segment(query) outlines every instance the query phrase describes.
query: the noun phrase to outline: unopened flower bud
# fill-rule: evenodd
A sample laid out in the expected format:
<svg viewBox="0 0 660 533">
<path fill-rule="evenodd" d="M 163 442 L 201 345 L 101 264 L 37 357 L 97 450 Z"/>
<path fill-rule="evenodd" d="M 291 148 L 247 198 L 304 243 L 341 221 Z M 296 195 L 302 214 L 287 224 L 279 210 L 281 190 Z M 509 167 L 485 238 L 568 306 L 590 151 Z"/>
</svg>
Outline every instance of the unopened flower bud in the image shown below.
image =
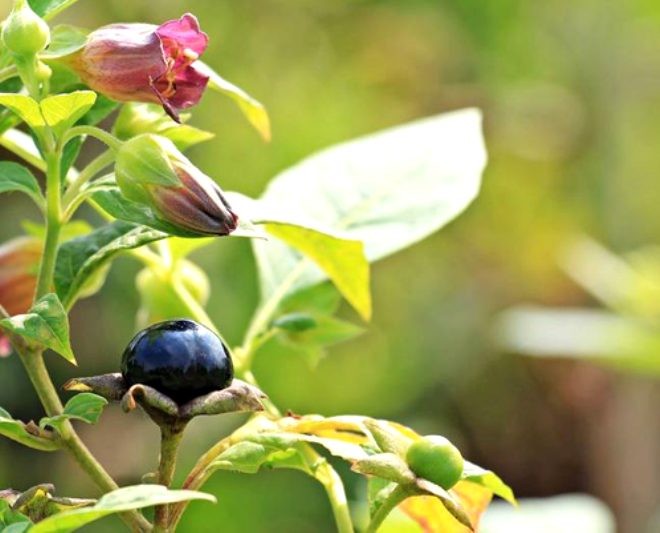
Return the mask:
<svg viewBox="0 0 660 533">
<path fill-rule="evenodd" d="M 123 143 L 117 154 L 115 169 L 117 183 L 123 194 L 128 199 L 151 207 L 162 219 L 186 231 L 201 235 L 228 235 L 236 229 L 239 218 L 232 210 L 219 186 L 190 162 L 176 147 L 171 141 L 161 136 L 150 134 L 143 134 Z"/>
<path fill-rule="evenodd" d="M 2 28 L 2 39 L 3 43 L 9 50 L 15 54 L 23 56 L 33 56 L 47 47 L 50 41 L 50 31 L 47 23 L 36 14 L 30 7 L 27 0 L 15 0 L 13 8 L 9 16 L 6 20 Z"/>
<path fill-rule="evenodd" d="M 209 78 L 194 63 L 207 47 L 208 37 L 200 28 L 197 20 L 192 14 L 185 14 L 180 19 L 168 21 L 159 26 L 138 23 L 124 24 L 113 24 L 102 27 L 90 34 L 86 44 L 82 49 L 63 59 L 81 78 L 89 87 L 115 100 L 160 103 L 170 116 L 178 122 L 178 112 L 198 103 L 206 87 Z"/>
</svg>

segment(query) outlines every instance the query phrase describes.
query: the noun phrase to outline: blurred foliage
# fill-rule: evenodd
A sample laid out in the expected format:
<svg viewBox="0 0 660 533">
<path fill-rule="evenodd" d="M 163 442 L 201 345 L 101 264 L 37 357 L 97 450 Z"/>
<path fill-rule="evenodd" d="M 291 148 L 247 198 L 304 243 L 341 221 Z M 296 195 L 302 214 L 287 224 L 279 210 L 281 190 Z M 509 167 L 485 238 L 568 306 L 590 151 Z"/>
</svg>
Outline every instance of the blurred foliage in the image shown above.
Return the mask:
<svg viewBox="0 0 660 533">
<path fill-rule="evenodd" d="M 60 20 L 91 28 L 117 20 L 159 22 L 187 10 L 196 13 L 212 39 L 205 59 L 265 104 L 272 118 L 273 142 L 265 147 L 231 103 L 209 94 L 195 111 L 191 124 L 216 133 L 215 138 L 190 150 L 190 157 L 227 189 L 257 196 L 274 174 L 320 147 L 416 118 L 471 105 L 484 108 L 490 159 L 481 196 L 464 216 L 444 231 L 403 254 L 384 260 L 373 269 L 374 321 L 365 335 L 335 348 L 315 369 L 302 357 L 275 346 L 259 354 L 255 373 L 277 402 L 297 412 L 356 413 L 399 419 L 421 432 L 446 434 L 473 460 L 498 471 L 522 497 L 581 491 L 598 495 L 615 509 L 621 532 L 644 532 L 660 497 L 658 466 L 660 431 L 657 420 L 658 386 L 640 378 L 618 377 L 581 363 L 529 361 L 501 353 L 490 336 L 492 317 L 501 309 L 520 302 L 570 306 L 590 303 L 587 295 L 559 270 L 555 258 L 575 232 L 584 231 L 618 253 L 657 242 L 660 232 L 658 171 L 660 159 L 655 140 L 660 132 L 660 9 L 654 1 L 554 0 L 550 2 L 458 0 L 269 0 L 234 2 L 227 0 L 164 0 L 160 2 L 108 0 L 101 3 L 83 0 Z M 227 531 L 331 531 L 330 511 L 318 486 L 296 473 L 274 472 L 252 477 L 222 472 L 206 487 L 220 497 L 216 507 L 193 504 L 181 531 L 203 531 L 213 519 Z M 96 297 L 82 302 L 73 314 L 73 342 L 83 375 L 116 370 L 122 349 L 135 330 L 138 298 L 133 281 L 139 265 L 122 258 L 110 273 L 108 286 Z M 256 274 L 248 242 L 222 242 L 192 255 L 209 274 L 212 288 L 209 311 L 232 342 L 237 342 L 257 301 Z M 108 410 L 95 434 L 82 434 L 106 465 L 126 484 L 139 482 L 135 474 L 154 466 L 157 437 L 146 421 Z M 0 485 L 24 489 L 41 481 L 55 482 L 59 493 L 94 494 L 83 478 L 66 475 L 67 459 L 22 450 L 18 445 L 0 441 Z M 3 359 L 0 380 L 4 406 L 16 417 L 40 419 L 37 403 L 26 404 L 28 384 L 16 358 Z M 195 425 L 185 441 L 180 477 L 207 446 L 232 428 L 226 421 Z M 5 239 L 19 231 L 21 219 L 34 217 L 29 201 L 13 196 L 1 201 L 0 236 Z M 58 383 L 71 376 L 65 362 L 51 356 L 49 362 Z M 349 497 L 357 497 L 358 478 L 338 467 L 349 481 Z"/>
</svg>

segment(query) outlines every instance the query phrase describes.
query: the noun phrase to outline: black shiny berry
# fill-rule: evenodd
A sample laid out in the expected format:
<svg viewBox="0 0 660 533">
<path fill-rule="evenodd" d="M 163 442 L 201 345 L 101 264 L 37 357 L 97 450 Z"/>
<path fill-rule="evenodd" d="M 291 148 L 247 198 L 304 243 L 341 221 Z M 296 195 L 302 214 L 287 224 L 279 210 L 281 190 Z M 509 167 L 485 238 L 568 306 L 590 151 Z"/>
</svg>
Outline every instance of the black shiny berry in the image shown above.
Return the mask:
<svg viewBox="0 0 660 533">
<path fill-rule="evenodd" d="M 141 384 L 147 385 L 167 395 L 179 403 L 184 403 L 198 396 L 228 387 L 233 379 L 233 365 L 228 350 L 217 335 L 206 327 L 191 320 L 179 319 L 157 323 L 139 332 L 130 342 L 122 356 L 121 372 L 128 385 Z"/>
</svg>

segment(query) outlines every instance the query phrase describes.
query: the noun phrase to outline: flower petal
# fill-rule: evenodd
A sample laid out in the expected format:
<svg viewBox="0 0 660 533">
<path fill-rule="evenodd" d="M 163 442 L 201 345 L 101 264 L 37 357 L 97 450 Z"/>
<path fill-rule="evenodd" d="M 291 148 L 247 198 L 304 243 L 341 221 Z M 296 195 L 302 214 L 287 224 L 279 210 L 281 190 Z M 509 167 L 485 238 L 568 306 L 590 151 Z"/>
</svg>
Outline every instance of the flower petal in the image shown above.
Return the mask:
<svg viewBox="0 0 660 533">
<path fill-rule="evenodd" d="M 207 34 L 201 31 L 197 18 L 190 13 L 186 13 L 180 19 L 168 21 L 162 24 L 156 29 L 156 33 L 163 41 L 166 54 L 171 50 L 167 50 L 174 42 L 181 50 L 190 49 L 198 55 L 203 53 L 208 44 L 208 38 Z"/>
</svg>

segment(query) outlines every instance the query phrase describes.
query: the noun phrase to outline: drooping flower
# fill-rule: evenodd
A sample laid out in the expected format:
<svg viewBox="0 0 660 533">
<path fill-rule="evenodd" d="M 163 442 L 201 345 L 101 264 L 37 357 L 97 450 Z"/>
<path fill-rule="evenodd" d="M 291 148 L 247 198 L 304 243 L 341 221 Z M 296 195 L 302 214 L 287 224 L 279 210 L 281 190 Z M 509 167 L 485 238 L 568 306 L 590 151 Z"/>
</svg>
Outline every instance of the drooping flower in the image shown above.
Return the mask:
<svg viewBox="0 0 660 533">
<path fill-rule="evenodd" d="M 0 245 L 0 304 L 11 316 L 27 312 L 31 306 L 37 282 L 37 269 L 42 253 L 42 245 L 40 239 L 31 237 L 19 237 Z M 7 339 L 0 335 L 0 356 L 7 356 L 11 350 Z"/>
<path fill-rule="evenodd" d="M 200 235 L 228 235 L 237 228 L 238 218 L 227 201 L 221 188 L 183 155 L 169 139 L 153 134 L 142 134 L 123 143 L 117 153 L 115 172 L 117 183 L 124 196 L 130 200 L 149 206 L 164 220 L 184 230 Z"/>
<path fill-rule="evenodd" d="M 208 46 L 208 36 L 201 31 L 196 17 L 188 13 L 177 20 L 168 21 L 158 26 L 140 23 L 111 24 L 91 32 L 84 48 L 62 59 L 74 70 L 89 87 L 115 100 L 161 103 L 166 112 L 178 122 L 178 112 L 198 103 L 210 78 L 194 63 Z"/>
</svg>

